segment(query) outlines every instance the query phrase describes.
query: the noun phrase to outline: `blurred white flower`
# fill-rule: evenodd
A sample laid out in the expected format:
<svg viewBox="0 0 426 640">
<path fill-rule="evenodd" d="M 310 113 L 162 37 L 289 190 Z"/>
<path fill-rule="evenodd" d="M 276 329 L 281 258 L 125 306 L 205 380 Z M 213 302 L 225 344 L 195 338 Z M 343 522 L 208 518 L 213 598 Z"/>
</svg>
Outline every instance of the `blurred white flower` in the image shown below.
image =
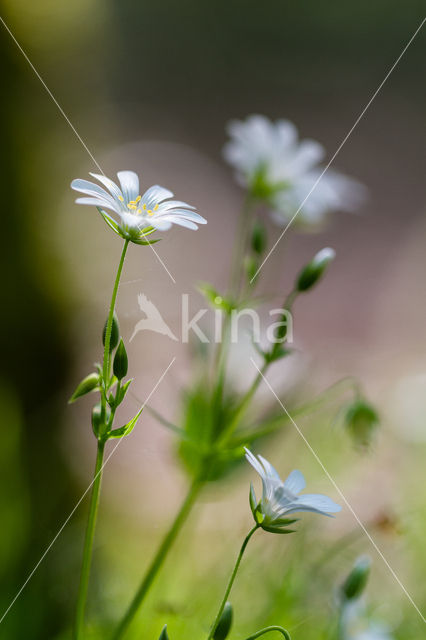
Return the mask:
<svg viewBox="0 0 426 640">
<path fill-rule="evenodd" d="M 348 640 L 393 640 L 393 636 L 389 633 L 387 629 L 381 625 L 376 625 L 376 624 L 369 627 L 368 629 L 357 634 L 348 636 Z"/>
<path fill-rule="evenodd" d="M 344 640 L 394 640 L 394 636 L 391 633 L 389 627 L 384 624 L 380 621 L 374 620 L 368 620 L 366 603 L 361 599 L 346 603 L 344 607 L 343 614 L 343 632 Z"/>
<path fill-rule="evenodd" d="M 168 199 L 173 197 L 173 193 L 167 189 L 158 185 L 151 186 L 142 196 L 139 192 L 139 179 L 136 173 L 129 171 L 123 171 L 116 173 L 120 183 L 120 187 L 104 175 L 90 174 L 106 187 L 106 190 L 97 184 L 86 180 L 78 179 L 72 181 L 71 185 L 73 189 L 87 195 L 77 199 L 76 203 L 96 206 L 110 227 L 122 237 L 138 243 L 143 243 L 145 237 L 155 230 L 165 231 L 175 224 L 191 229 L 198 229 L 197 224 L 205 224 L 206 220 L 195 211 L 193 207 L 184 202 Z M 120 217 L 119 223 L 103 210 L 104 208 L 112 211 Z"/>
<path fill-rule="evenodd" d="M 244 121 L 231 121 L 227 129 L 232 139 L 225 145 L 224 152 L 225 159 L 237 170 L 237 179 L 244 186 L 248 187 L 254 196 L 265 201 L 271 207 L 273 219 L 278 223 L 283 225 L 290 220 L 301 206 L 297 219 L 300 223 L 316 224 L 322 221 L 327 213 L 337 210 L 351 211 L 356 209 L 365 198 L 366 190 L 360 183 L 337 172 L 329 169 L 316 184 L 323 170 L 319 163 L 325 157 L 325 151 L 321 144 L 313 140 L 305 140 L 299 141 L 296 127 L 288 120 L 279 120 L 275 123 L 260 115 L 252 115 Z"/>
<path fill-rule="evenodd" d="M 284 482 L 271 464 L 260 455 L 256 457 L 246 448 L 246 459 L 261 476 L 263 489 L 261 501 L 257 505 L 257 500 L 252 486 L 251 489 L 251 503 L 253 514 L 256 520 L 256 512 L 262 516 L 260 523 L 263 528 L 279 527 L 290 523 L 286 517 L 290 514 L 301 512 L 312 512 L 328 516 L 332 513 L 338 513 L 342 508 L 328 497 L 321 494 L 308 494 L 298 495 L 305 487 L 305 480 L 303 474 L 297 470 L 292 471 Z"/>
</svg>

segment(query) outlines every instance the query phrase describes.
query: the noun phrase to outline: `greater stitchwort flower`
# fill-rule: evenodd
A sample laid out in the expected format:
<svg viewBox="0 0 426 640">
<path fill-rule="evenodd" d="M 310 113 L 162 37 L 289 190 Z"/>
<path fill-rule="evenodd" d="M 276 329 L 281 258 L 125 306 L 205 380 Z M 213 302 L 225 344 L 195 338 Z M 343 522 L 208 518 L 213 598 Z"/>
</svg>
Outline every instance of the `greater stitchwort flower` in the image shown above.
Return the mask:
<svg viewBox="0 0 426 640">
<path fill-rule="evenodd" d="M 76 203 L 96 206 L 108 225 L 120 236 L 137 244 L 149 244 L 145 238 L 156 230 L 166 231 L 174 224 L 195 230 L 198 228 L 197 224 L 205 224 L 206 220 L 194 210 L 192 206 L 184 202 L 170 199 L 174 195 L 170 190 L 158 185 L 151 186 L 142 196 L 139 192 L 139 177 L 132 171 L 123 171 L 116 173 L 120 183 L 120 187 L 106 176 L 92 173 L 90 174 L 106 187 L 105 189 L 96 184 L 86 180 L 76 179 L 70 184 L 73 189 L 87 195 L 77 199 Z M 118 222 L 103 209 L 108 209 L 119 215 L 120 220 Z"/>
<path fill-rule="evenodd" d="M 323 170 L 319 163 L 325 157 L 325 150 L 322 145 L 313 140 L 298 140 L 297 128 L 288 120 L 278 120 L 275 124 L 262 115 L 252 115 L 244 121 L 231 121 L 228 128 L 231 139 L 224 148 L 225 159 L 236 169 L 238 182 L 248 188 L 252 196 L 267 203 L 272 210 L 274 220 L 280 224 L 286 224 L 300 208 L 297 220 L 302 223 L 313 224 L 321 222 L 327 213 L 337 210 L 351 211 L 357 208 L 365 195 L 365 189 L 361 184 L 333 170 L 329 170 L 319 179 Z"/>
<path fill-rule="evenodd" d="M 263 491 L 261 501 L 257 502 L 256 496 L 252 484 L 250 494 L 250 502 L 253 515 L 257 524 L 268 531 L 276 533 L 286 533 L 290 530 L 282 528 L 296 521 L 287 518 L 288 515 L 300 512 L 312 512 L 327 516 L 340 511 L 341 507 L 328 497 L 320 494 L 308 494 L 298 495 L 305 487 L 305 480 L 303 474 L 297 470 L 292 471 L 283 483 L 278 473 L 270 463 L 260 455 L 256 457 L 246 448 L 246 459 L 261 476 Z"/>
</svg>

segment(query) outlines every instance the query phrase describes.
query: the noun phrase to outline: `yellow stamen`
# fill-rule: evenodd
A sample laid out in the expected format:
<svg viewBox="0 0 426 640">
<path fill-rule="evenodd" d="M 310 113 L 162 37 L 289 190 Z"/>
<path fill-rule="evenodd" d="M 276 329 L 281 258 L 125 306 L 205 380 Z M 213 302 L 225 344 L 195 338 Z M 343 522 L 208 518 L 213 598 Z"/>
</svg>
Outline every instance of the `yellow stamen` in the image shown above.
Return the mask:
<svg viewBox="0 0 426 640">
<path fill-rule="evenodd" d="M 160 205 L 156 204 L 153 210 L 156 211 L 158 210 L 159 206 Z"/>
<path fill-rule="evenodd" d="M 147 211 L 148 215 L 152 216 L 153 215 L 153 211 L 149 209 Z"/>
<path fill-rule="evenodd" d="M 128 208 L 132 210 L 136 210 L 137 209 L 136 205 L 132 204 L 129 203 L 127 206 Z"/>
<path fill-rule="evenodd" d="M 118 198 L 122 203 L 124 200 L 125 199 L 121 196 L 118 196 Z"/>
<path fill-rule="evenodd" d="M 142 209 L 138 208 L 137 211 L 138 214 L 141 214 L 142 213 Z"/>
<path fill-rule="evenodd" d="M 141 195 L 138 195 L 135 201 L 135 202 L 139 202 L 141 199 Z"/>
<path fill-rule="evenodd" d="M 145 210 L 147 209 L 147 205 L 145 204 L 143 204 L 143 208 L 142 206 L 143 210 Z"/>
</svg>

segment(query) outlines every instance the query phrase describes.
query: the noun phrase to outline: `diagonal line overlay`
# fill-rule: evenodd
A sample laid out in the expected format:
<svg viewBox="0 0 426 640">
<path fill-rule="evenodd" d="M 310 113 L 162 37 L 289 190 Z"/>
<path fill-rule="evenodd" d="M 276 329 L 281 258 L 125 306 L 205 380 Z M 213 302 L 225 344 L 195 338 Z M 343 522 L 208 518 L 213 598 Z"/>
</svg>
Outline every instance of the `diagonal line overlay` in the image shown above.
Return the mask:
<svg viewBox="0 0 426 640">
<path fill-rule="evenodd" d="M 342 141 L 333 155 L 300 205 L 260 265 L 253 277 L 251 278 L 250 283 L 253 283 L 260 271 L 290 227 L 313 192 L 338 155 L 369 108 L 383 87 L 422 28 L 426 20 L 425 16 L 393 64 L 376 90 L 371 97 L 351 128 Z"/>
<path fill-rule="evenodd" d="M 377 553 L 385 564 L 393 577 L 400 587 L 424 623 L 426 623 L 426 619 L 389 563 L 364 525 L 331 475 L 294 420 L 264 375 L 255 362 L 253 358 L 250 359 L 252 363 L 292 424 L 310 451 L 345 504 L 372 545 Z"/>
<path fill-rule="evenodd" d="M 86 496 L 89 492 L 98 476 L 102 473 L 105 467 L 121 443 L 124 438 L 120 438 L 110 453 L 107 457 L 98 473 L 92 480 L 56 534 L 20 588 L 0 618 L 0 624 L 1 624 L 37 570 L 40 565 L 51 549 Z M 154 393 L 177 358 L 173 356 L 173 358 L 156 383 L 143 404 L 143 408 L 147 404 Z"/>
<path fill-rule="evenodd" d="M 27 62 L 62 115 L 85 150 L 102 175 L 106 175 L 103 170 L 69 118 L 59 103 L 34 65 L 2 17 L 0 15 L 0 21 Z M 152 244 L 149 245 L 159 262 L 172 280 L 175 285 L 176 281 Z"/>
</svg>

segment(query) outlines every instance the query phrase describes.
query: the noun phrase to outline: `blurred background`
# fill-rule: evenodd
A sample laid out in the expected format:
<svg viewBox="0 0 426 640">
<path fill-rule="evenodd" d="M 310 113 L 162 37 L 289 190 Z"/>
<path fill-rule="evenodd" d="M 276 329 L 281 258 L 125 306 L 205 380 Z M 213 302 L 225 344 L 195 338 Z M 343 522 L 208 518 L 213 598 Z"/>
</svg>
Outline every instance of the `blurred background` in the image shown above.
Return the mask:
<svg viewBox="0 0 426 640">
<path fill-rule="evenodd" d="M 195 233 L 175 227 L 156 247 L 175 283 L 149 248 L 131 246 L 117 308 L 126 342 L 141 315 L 136 296 L 142 292 L 156 304 L 175 333 L 180 333 L 181 293 L 188 293 L 194 314 L 203 301 L 194 289 L 198 281 L 210 281 L 219 289 L 226 284 L 242 194 L 221 157 L 227 121 L 256 113 L 293 120 L 303 137 L 318 139 L 332 155 L 424 17 L 424 2 L 387 0 L 348 2 L 229 1 L 161 0 L 76 0 L 72 2 L 2 0 L 0 14 L 105 173 L 112 177 L 121 169 L 137 170 L 144 186 L 161 183 L 198 208 L 210 223 Z M 365 524 L 421 610 L 426 603 L 425 498 L 426 405 L 425 274 L 426 268 L 425 167 L 425 30 L 421 31 L 336 159 L 334 166 L 367 185 L 370 199 L 358 214 L 336 214 L 319 234 L 288 232 L 263 269 L 261 291 L 279 303 L 301 265 L 323 246 L 334 246 L 338 257 L 321 285 L 297 304 L 294 329 L 297 351 L 290 364 L 270 372 L 277 390 L 302 383 L 307 397 L 346 375 L 355 375 L 382 416 L 380 433 L 371 452 L 358 452 L 336 421 L 337 400 L 298 423 Z M 69 182 L 98 169 L 2 24 L 0 41 L 3 96 L 0 107 L 2 203 L 1 425 L 0 470 L 0 617 L 27 578 L 91 480 L 96 447 L 89 423 L 91 399 L 69 407 L 66 403 L 76 384 L 102 355 L 100 337 L 121 245 L 93 209 L 75 206 Z M 265 536 L 253 542 L 234 592 L 237 615 L 234 637 L 244 638 L 264 623 L 284 624 L 296 640 L 324 637 L 333 614 L 333 590 L 361 551 L 370 553 L 374 560 L 367 607 L 388 624 L 395 638 L 424 638 L 424 623 L 346 509 L 334 522 L 305 521 L 298 536 Z M 188 482 L 176 458 L 174 437 L 146 413 L 135 432 L 121 444 L 106 468 L 90 593 L 88 637 L 99 638 L 123 612 L 158 541 L 177 508 Z M 167 621 L 172 639 L 202 636 L 208 628 L 240 540 L 252 522 L 247 503 L 248 468 L 233 479 L 206 491 L 165 567 L 130 638 L 156 638 Z M 0 638 L 66 639 L 74 610 L 88 500 L 79 507 L 0 625 Z M 130 373 L 135 377 L 134 392 L 123 409 L 124 420 L 144 401 L 173 357 L 177 359 L 149 402 L 171 420 L 180 421 L 180 389 L 191 382 L 190 349 L 163 336 L 141 332 L 130 342 Z M 309 489 L 339 498 L 297 433 L 289 428 L 262 450 L 283 474 L 298 466 L 307 476 Z M 333 551 L 341 535 L 351 540 L 339 553 Z M 268 223 L 270 241 L 280 232 Z"/>
</svg>

